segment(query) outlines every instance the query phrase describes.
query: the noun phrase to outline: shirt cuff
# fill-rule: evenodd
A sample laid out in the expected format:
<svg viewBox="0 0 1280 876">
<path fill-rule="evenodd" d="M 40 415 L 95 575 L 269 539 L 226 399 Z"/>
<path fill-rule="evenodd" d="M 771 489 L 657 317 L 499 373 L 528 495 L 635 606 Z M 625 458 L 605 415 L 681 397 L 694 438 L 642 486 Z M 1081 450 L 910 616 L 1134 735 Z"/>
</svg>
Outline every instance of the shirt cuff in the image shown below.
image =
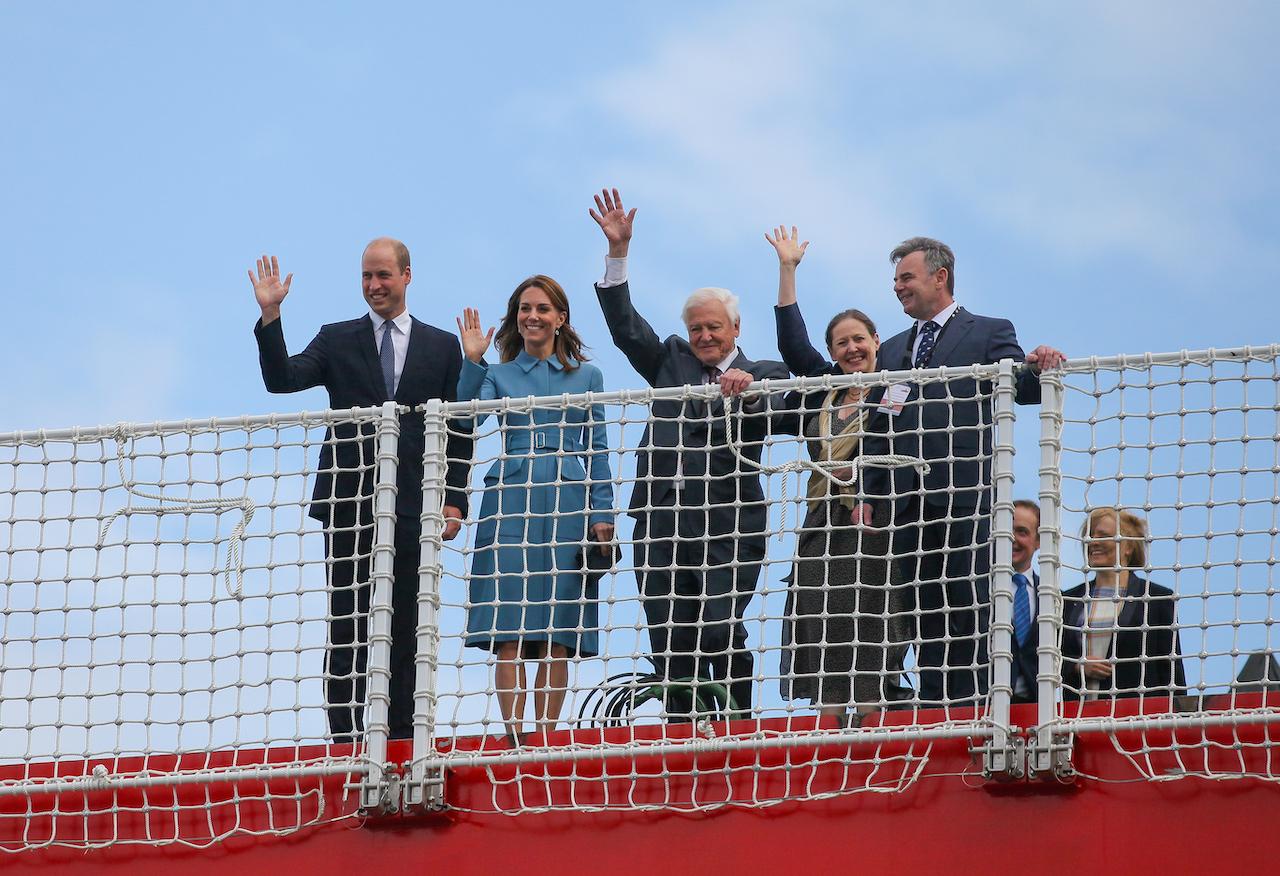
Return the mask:
<svg viewBox="0 0 1280 876">
<path fill-rule="evenodd" d="M 603 278 L 598 285 L 602 288 L 606 288 L 618 286 L 627 282 L 627 258 L 612 258 L 605 256 L 605 272 Z"/>
</svg>

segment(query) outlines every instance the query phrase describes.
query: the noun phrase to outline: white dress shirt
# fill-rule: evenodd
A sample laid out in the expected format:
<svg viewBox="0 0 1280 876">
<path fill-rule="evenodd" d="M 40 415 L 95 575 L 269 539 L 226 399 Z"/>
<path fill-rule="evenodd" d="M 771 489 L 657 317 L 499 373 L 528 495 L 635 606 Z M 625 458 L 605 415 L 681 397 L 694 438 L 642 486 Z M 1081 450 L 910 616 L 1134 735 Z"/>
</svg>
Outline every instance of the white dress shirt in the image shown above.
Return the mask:
<svg viewBox="0 0 1280 876">
<path fill-rule="evenodd" d="M 917 319 L 915 326 L 916 332 L 911 352 L 911 362 L 915 362 L 917 352 L 921 343 L 921 333 L 926 322 L 932 321 L 938 325 L 938 329 L 935 335 L 935 342 L 948 320 L 952 317 L 959 306 L 958 302 L 952 301 L 952 303 L 930 319 Z"/>
<path fill-rule="evenodd" d="M 605 256 L 605 273 L 598 285 L 602 288 L 608 288 L 620 285 L 627 281 L 627 257 L 612 258 Z"/>
<path fill-rule="evenodd" d="M 393 344 L 394 362 L 394 386 L 398 389 L 407 354 L 407 350 L 412 323 L 412 318 L 407 309 L 390 321 L 392 325 L 391 338 Z M 383 325 L 387 321 L 377 314 L 371 311 L 370 316 L 374 328 L 375 342 L 380 355 L 384 336 Z"/>
</svg>

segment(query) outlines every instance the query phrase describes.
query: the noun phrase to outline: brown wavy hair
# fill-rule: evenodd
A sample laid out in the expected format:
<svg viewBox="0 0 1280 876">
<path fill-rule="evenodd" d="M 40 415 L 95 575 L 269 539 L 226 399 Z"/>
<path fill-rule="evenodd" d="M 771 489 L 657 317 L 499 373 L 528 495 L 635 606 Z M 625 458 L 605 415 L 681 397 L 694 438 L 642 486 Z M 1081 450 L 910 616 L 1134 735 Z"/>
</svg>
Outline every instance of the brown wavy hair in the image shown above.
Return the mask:
<svg viewBox="0 0 1280 876">
<path fill-rule="evenodd" d="M 539 274 L 527 278 L 518 285 L 509 299 L 506 311 L 495 337 L 495 344 L 502 362 L 510 362 L 518 356 L 524 346 L 518 327 L 518 314 L 521 296 L 528 288 L 538 288 L 545 292 L 554 308 L 565 315 L 565 321 L 555 337 L 553 350 L 557 358 L 566 370 L 576 370 L 577 364 L 589 360 L 583 351 L 587 348 L 571 325 L 569 300 L 561 285 L 551 277 Z"/>
</svg>

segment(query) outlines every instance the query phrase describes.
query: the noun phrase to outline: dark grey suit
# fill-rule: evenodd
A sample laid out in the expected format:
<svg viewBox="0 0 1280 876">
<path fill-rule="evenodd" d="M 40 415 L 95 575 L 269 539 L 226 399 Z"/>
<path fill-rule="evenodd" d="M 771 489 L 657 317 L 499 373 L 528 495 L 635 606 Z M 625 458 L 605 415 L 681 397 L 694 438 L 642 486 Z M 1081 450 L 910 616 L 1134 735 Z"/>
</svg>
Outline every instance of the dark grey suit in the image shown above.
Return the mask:
<svg viewBox="0 0 1280 876">
<path fill-rule="evenodd" d="M 324 524 L 329 576 L 330 624 L 325 683 L 331 736 L 336 741 L 349 741 L 363 729 L 371 551 L 373 539 L 372 499 L 376 459 L 372 425 L 338 424 L 325 433 L 309 515 Z M 333 409 L 381 405 L 388 400 L 370 316 L 324 326 L 302 353 L 289 356 L 279 320 L 254 326 L 264 384 L 271 393 L 290 393 L 324 385 Z M 424 421 L 421 413 L 401 416 L 398 455 L 389 726 L 391 739 L 411 737 L 415 666 L 420 520 L 422 501 Z M 405 360 L 394 401 L 413 407 L 430 399 L 455 400 L 461 361 L 458 338 L 415 319 L 412 323 Z M 467 513 L 466 489 L 473 441 L 457 423 L 452 423 L 446 449 L 448 460 L 445 502 Z"/>
<path fill-rule="evenodd" d="M 741 618 L 754 594 L 765 552 L 767 508 L 758 470 L 740 463 L 728 446 L 721 402 L 662 400 L 652 403 L 652 419 L 641 440 L 637 461 L 637 479 L 628 511 L 635 520 L 635 561 L 638 584 L 644 600 L 655 669 L 668 679 L 700 677 L 725 683 L 739 709 L 750 708 L 754 659 L 745 646 L 746 630 Z M 596 289 L 614 342 L 645 381 L 654 388 L 706 383 L 706 371 L 686 340 L 674 335 L 662 341 L 632 306 L 628 284 Z M 733 417 L 744 456 L 757 462 L 773 416 L 795 417 L 791 412 L 776 413 L 782 400 L 770 397 L 759 413 L 740 413 Z M 749 360 L 740 352 L 731 366 L 750 373 L 756 379 L 782 379 L 790 376 L 782 362 Z M 668 713 L 688 710 L 689 702 L 679 694 L 667 696 Z"/>
</svg>

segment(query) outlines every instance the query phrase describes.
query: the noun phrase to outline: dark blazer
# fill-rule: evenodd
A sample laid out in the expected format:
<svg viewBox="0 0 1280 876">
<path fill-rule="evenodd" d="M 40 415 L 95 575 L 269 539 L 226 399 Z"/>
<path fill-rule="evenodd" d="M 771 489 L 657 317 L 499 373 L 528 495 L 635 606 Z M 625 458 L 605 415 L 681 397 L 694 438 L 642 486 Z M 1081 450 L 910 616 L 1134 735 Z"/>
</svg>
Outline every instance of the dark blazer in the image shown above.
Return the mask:
<svg viewBox="0 0 1280 876">
<path fill-rule="evenodd" d="M 892 416 L 877 409 L 869 417 L 862 451 L 869 455 L 897 454 L 922 458 L 932 467 L 924 482 L 925 501 L 944 508 L 948 505 L 961 512 L 978 508 L 987 513 L 990 509 L 992 430 L 991 382 L 963 378 L 912 386 L 902 413 Z M 961 307 L 957 309 L 937 339 L 928 367 L 992 364 L 1006 358 L 1021 362 L 1025 357 L 1010 321 L 972 314 Z M 832 365 L 812 347 L 797 305 L 776 308 L 780 351 L 791 370 L 802 377 L 831 373 Z M 913 466 L 893 468 L 867 467 L 863 483 L 865 491 L 871 496 L 888 496 L 892 487 L 896 518 L 919 485 L 919 471 Z M 877 361 L 878 369 L 892 371 L 912 368 L 910 353 L 915 339 L 915 327 L 882 342 Z M 1041 396 L 1037 374 L 1025 368 L 1017 376 L 1015 400 L 1020 404 L 1038 404 Z M 886 388 L 874 386 L 867 396 L 868 403 L 879 405 Z"/>
<path fill-rule="evenodd" d="M 1152 696 L 1179 696 L 1185 693 L 1186 681 L 1180 651 L 1180 638 L 1176 628 L 1176 604 L 1172 590 L 1131 574 L 1126 595 L 1114 628 L 1110 658 L 1114 664 L 1114 675 L 1104 683 L 1098 694 L 1117 697 Z M 1062 640 L 1064 699 L 1077 700 L 1086 686 L 1081 662 L 1084 651 L 1084 629 L 1086 622 L 1086 583 L 1064 592 Z"/>
<path fill-rule="evenodd" d="M 290 393 L 322 385 L 328 390 L 331 409 L 376 406 L 388 401 L 370 316 L 366 315 L 357 319 L 324 326 L 301 354 L 288 355 L 280 318 L 264 327 L 259 319 L 255 329 L 264 384 L 271 393 Z M 372 496 L 375 461 L 371 426 L 362 426 L 359 433 L 368 440 L 358 440 L 355 424 L 339 424 L 326 432 L 309 513 L 316 520 L 351 522 L 358 504 L 342 500 Z M 415 406 L 431 399 L 455 401 L 461 362 L 460 344 L 455 336 L 413 319 L 404 367 L 394 400 L 401 405 Z M 422 413 L 412 412 L 401 417 L 398 443 L 397 516 L 419 519 L 422 508 L 424 422 Z M 466 488 L 474 440 L 452 421 L 446 451 L 448 460 L 445 503 L 467 513 Z"/>
<path fill-rule="evenodd" d="M 683 473 L 692 487 L 701 484 L 706 474 L 707 500 L 712 504 L 744 503 L 736 519 L 739 532 L 760 532 L 766 528 L 767 513 L 758 470 L 740 465 L 728 447 L 723 418 L 708 415 L 708 404 L 700 400 L 657 400 L 651 405 L 653 419 L 643 435 L 637 459 L 637 478 L 630 504 L 631 516 L 642 517 L 645 507 L 665 504 L 675 488 L 674 479 L 683 456 Z M 652 388 L 703 384 L 704 368 L 685 338 L 673 335 L 662 341 L 633 307 L 627 283 L 618 286 L 596 289 L 613 341 Z M 773 411 L 783 408 L 781 397 L 768 397 L 767 410 L 758 415 L 748 414 L 737 417 L 743 456 L 759 463 L 764 439 L 770 433 Z M 789 375 L 782 362 L 748 360 L 740 351 L 732 366 L 750 373 L 756 379 L 786 379 Z M 709 448 L 709 452 L 698 452 L 697 448 Z"/>
<path fill-rule="evenodd" d="M 1038 573 L 1032 570 L 1029 595 L 1031 611 L 1031 629 L 1027 641 L 1020 646 L 1011 632 L 1012 657 L 1013 657 L 1010 681 L 1014 694 L 1014 702 L 1036 702 L 1038 697 L 1038 656 L 1037 651 L 1039 643 L 1038 634 L 1038 600 L 1037 595 L 1040 579 Z M 1021 698 L 1016 693 L 1018 678 L 1024 679 L 1027 686 L 1027 694 Z"/>
</svg>

